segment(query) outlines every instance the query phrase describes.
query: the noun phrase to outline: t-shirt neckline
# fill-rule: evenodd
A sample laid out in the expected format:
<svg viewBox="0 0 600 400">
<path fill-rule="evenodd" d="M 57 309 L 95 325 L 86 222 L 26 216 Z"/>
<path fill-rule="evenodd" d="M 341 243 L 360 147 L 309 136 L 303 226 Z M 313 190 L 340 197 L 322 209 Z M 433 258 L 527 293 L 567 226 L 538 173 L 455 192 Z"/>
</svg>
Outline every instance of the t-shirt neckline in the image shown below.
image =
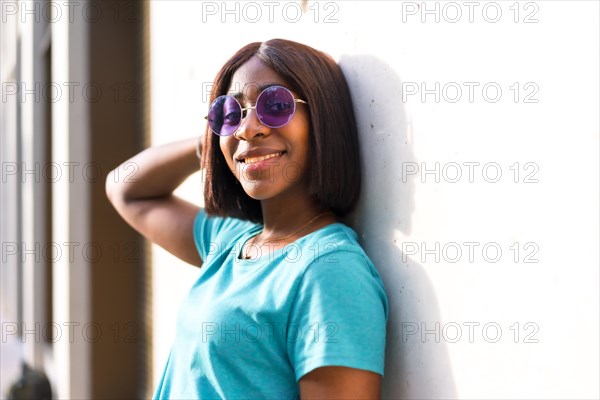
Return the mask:
<svg viewBox="0 0 600 400">
<path fill-rule="evenodd" d="M 247 259 L 241 257 L 244 246 L 252 237 L 262 232 L 263 228 L 260 224 L 250 230 L 240 237 L 240 238 L 236 243 L 240 248 L 236 255 L 236 261 L 250 264 L 254 264 L 262 261 L 266 259 L 271 261 L 278 257 L 290 246 L 295 246 L 299 245 L 313 235 L 317 233 L 335 226 L 344 224 L 339 222 L 335 222 L 324 226 L 308 234 L 303 236 L 292 242 L 280 248 L 268 253 L 259 255 L 261 256 L 259 257 Z"/>
</svg>

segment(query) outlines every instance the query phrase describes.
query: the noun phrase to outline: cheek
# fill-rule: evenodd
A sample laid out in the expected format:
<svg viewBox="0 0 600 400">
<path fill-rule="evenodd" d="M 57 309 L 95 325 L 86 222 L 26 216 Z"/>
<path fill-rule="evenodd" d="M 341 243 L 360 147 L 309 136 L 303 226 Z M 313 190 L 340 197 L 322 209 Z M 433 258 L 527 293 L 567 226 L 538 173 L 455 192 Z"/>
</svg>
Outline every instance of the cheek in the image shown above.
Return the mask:
<svg viewBox="0 0 600 400">
<path fill-rule="evenodd" d="M 219 143 L 220 149 L 226 161 L 229 166 L 233 171 L 233 154 L 235 153 L 235 149 L 233 145 L 232 141 L 230 137 L 222 137 L 219 139 Z"/>
<path fill-rule="evenodd" d="M 219 141 L 219 145 L 222 153 L 227 161 L 231 159 L 234 152 L 232 148 L 230 139 L 227 137 L 220 137 Z"/>
<path fill-rule="evenodd" d="M 294 132 L 296 132 L 295 139 L 298 148 L 302 152 L 303 158 L 308 159 L 311 145 L 310 140 L 310 125 L 308 119 L 302 118 L 294 128 Z"/>
</svg>

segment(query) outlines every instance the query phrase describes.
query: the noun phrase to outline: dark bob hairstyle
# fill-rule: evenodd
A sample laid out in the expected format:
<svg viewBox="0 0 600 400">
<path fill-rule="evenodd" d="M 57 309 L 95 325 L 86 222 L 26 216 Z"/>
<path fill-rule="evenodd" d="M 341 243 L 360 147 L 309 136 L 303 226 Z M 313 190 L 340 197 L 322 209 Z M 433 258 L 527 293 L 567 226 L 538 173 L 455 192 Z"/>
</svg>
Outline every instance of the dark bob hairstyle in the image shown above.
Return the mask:
<svg viewBox="0 0 600 400">
<path fill-rule="evenodd" d="M 342 217 L 352 211 L 358 201 L 361 179 L 357 128 L 349 88 L 341 70 L 335 61 L 328 55 L 303 44 L 283 39 L 273 39 L 262 43 L 258 42 L 248 44 L 235 53 L 225 64 L 216 76 L 209 102 L 228 92 L 232 77 L 238 68 L 255 56 L 282 77 L 289 89 L 308 102 L 310 129 L 310 155 L 308 172 L 308 191 L 319 202 L 333 211 L 337 216 Z M 227 164 L 219 146 L 219 138 L 207 128 L 203 148 L 206 178 L 204 193 L 206 212 L 210 215 L 228 216 L 262 223 L 262 213 L 260 202 L 247 195 Z"/>
</svg>

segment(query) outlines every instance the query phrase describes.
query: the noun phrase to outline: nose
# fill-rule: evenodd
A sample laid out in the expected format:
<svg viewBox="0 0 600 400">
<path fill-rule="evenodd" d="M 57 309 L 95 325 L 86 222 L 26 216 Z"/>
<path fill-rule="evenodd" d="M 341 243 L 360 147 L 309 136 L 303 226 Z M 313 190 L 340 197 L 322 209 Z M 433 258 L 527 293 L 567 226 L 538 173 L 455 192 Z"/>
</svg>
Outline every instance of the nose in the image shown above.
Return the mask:
<svg viewBox="0 0 600 400">
<path fill-rule="evenodd" d="M 251 107 L 246 109 L 246 116 L 242 118 L 240 125 L 234 135 L 238 140 L 242 140 L 251 141 L 256 138 L 261 137 L 268 136 L 270 132 L 269 127 L 262 125 L 256 113 L 255 107 Z"/>
</svg>

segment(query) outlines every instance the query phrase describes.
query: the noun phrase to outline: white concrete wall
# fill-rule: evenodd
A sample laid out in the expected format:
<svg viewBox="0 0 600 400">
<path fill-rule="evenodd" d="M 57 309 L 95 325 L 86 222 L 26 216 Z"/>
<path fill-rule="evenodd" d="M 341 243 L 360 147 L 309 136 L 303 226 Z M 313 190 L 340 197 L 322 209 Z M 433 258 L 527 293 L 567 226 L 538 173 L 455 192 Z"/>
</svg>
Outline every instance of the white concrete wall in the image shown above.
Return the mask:
<svg viewBox="0 0 600 400">
<path fill-rule="evenodd" d="M 154 2 L 151 7 L 153 143 L 161 143 L 198 134 L 203 129 L 208 93 L 205 89 L 223 62 L 245 43 L 279 37 L 300 41 L 327 52 L 339 60 L 351 87 L 360 130 L 365 181 L 361 205 L 352 220 L 383 278 L 391 304 L 383 396 L 397 398 L 598 398 L 599 353 L 598 342 L 598 217 L 599 6 L 597 2 L 445 2 L 309 1 L 304 15 L 296 22 L 297 3 L 281 2 Z M 155 382 L 160 374 L 172 340 L 177 305 L 198 271 L 154 249 L 154 304 Z M 181 189 L 181 195 L 201 205 L 203 191 L 197 176 Z"/>
<path fill-rule="evenodd" d="M 52 244 L 45 236 L 45 204 L 48 164 L 44 157 L 48 144 L 45 137 L 45 100 L 49 98 L 52 105 L 52 165 L 66 166 L 73 162 L 77 165 L 85 165 L 89 159 L 89 129 L 88 102 L 84 99 L 58 95 L 46 89 L 44 60 L 48 44 L 52 43 L 52 65 L 51 88 L 61 84 L 87 82 L 88 25 L 82 13 L 68 13 L 86 2 L 79 2 L 68 9 L 65 4 L 36 1 L 0 2 L 2 45 L 2 86 L 1 123 L 2 189 L 0 215 L 2 258 L 1 286 L 2 338 L 2 375 L 1 398 L 20 373 L 15 373 L 15 361 L 24 361 L 30 366 L 47 374 L 52 382 L 54 395 L 58 398 L 89 398 L 91 369 L 89 342 L 84 336 L 79 341 L 71 335 L 62 336 L 62 332 L 74 333 L 71 329 L 89 322 L 89 261 L 82 257 L 62 257 L 52 253 L 52 249 L 67 253 L 68 248 L 60 245 L 89 242 L 89 185 L 81 178 L 56 180 L 52 182 Z M 45 291 L 47 276 L 43 267 L 47 259 L 53 260 L 53 322 L 45 322 L 46 295 Z M 46 340 L 52 331 L 56 335 L 49 346 Z M 18 301 L 22 303 L 22 315 L 18 315 Z M 58 176 L 66 176 L 61 169 Z M 15 334 L 18 325 L 20 337 Z M 20 53 L 17 44 L 20 39 Z"/>
<path fill-rule="evenodd" d="M 51 23 L 52 53 L 52 82 L 89 82 L 88 48 L 89 26 L 82 12 L 73 7 L 73 17 L 68 17 L 66 5 L 58 5 L 49 9 L 53 14 L 46 18 L 55 22 Z M 76 255 L 72 257 L 60 257 L 53 264 L 53 321 L 62 327 L 71 326 L 75 329 L 90 322 L 91 310 L 90 300 L 91 286 L 90 260 Z M 78 165 L 88 165 L 90 158 L 90 131 L 89 102 L 84 96 L 62 96 L 52 106 L 52 161 L 62 166 L 74 162 Z M 90 243 L 90 186 L 83 176 L 74 176 L 74 180 L 60 179 L 53 183 L 52 194 L 52 240 L 56 243 Z M 92 392 L 91 343 L 83 337 L 72 340 L 56 340 L 53 344 L 52 359 L 46 361 L 49 378 L 54 385 L 53 392 L 57 398 L 89 398 Z M 85 1 L 74 6 L 87 6 Z"/>
<path fill-rule="evenodd" d="M 11 173 L 15 173 L 16 167 L 21 160 L 19 150 L 17 128 L 18 124 L 17 113 L 19 102 L 16 95 L 10 96 L 11 88 L 7 88 L 3 83 L 17 81 L 19 70 L 17 43 L 17 38 L 19 34 L 19 27 L 15 20 L 5 20 L 0 26 L 0 76 L 2 100 L 0 104 L 0 158 L 2 165 L 2 182 L 0 186 L 0 234 L 1 254 L 2 258 L 0 272 L 0 322 L 2 337 L 0 344 L 0 398 L 9 389 L 9 385 L 17 379 L 21 373 L 20 362 L 23 357 L 23 345 L 16 334 L 17 328 L 13 322 L 19 320 L 19 299 L 20 281 L 18 272 L 20 255 L 18 243 L 20 239 L 19 228 L 19 216 L 15 211 L 19 209 L 20 186 L 16 180 L 7 178 Z M 12 93 L 16 93 L 16 89 L 12 89 Z"/>
</svg>

